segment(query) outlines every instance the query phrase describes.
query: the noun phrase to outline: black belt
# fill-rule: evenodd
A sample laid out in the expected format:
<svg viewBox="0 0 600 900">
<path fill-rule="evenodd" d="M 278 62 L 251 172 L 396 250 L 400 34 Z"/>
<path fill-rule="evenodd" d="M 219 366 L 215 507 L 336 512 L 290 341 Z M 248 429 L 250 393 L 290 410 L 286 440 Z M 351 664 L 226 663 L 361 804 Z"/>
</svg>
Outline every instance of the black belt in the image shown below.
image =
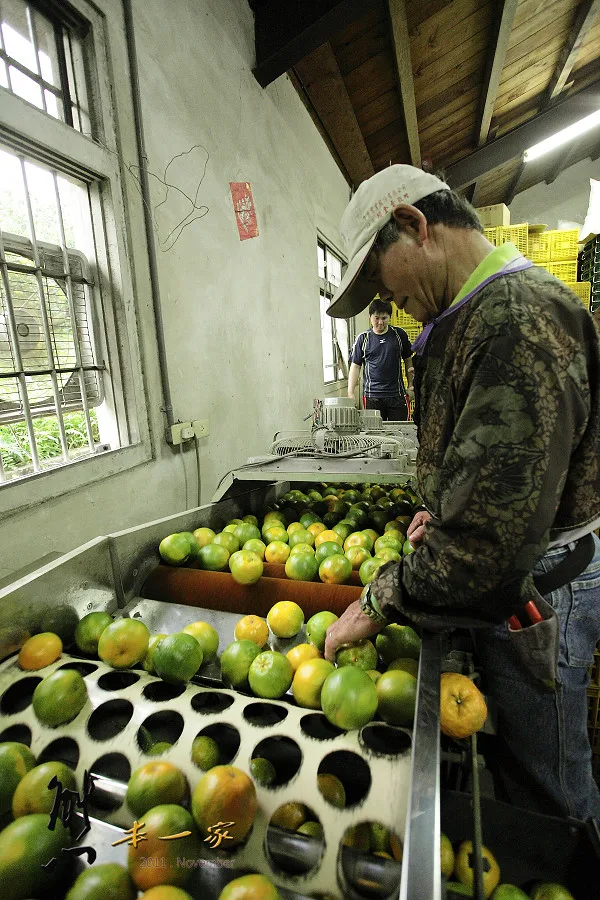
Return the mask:
<svg viewBox="0 0 600 900">
<path fill-rule="evenodd" d="M 593 534 L 589 533 L 577 541 L 575 546 L 559 564 L 549 572 L 533 577 L 535 587 L 542 596 L 546 595 L 569 583 L 586 569 L 594 557 L 595 549 Z"/>
</svg>

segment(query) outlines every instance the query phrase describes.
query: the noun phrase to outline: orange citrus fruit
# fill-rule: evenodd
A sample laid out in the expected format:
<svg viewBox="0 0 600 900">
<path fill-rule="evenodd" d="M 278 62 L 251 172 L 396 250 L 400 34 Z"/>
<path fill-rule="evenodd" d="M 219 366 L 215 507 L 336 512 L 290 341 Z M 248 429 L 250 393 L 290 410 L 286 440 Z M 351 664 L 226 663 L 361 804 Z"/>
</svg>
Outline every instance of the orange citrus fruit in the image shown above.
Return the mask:
<svg viewBox="0 0 600 900">
<path fill-rule="evenodd" d="M 326 527 L 322 522 L 315 522 L 307 526 L 307 530 L 312 534 L 314 538 L 319 534 L 328 529 Z"/>
<path fill-rule="evenodd" d="M 417 679 L 409 673 L 403 670 L 388 670 L 377 680 L 376 687 L 379 705 L 378 712 L 382 719 L 389 724 L 408 727 L 412 726 L 416 701 Z"/>
<path fill-rule="evenodd" d="M 261 558 L 258 554 L 248 550 L 241 550 L 231 554 L 228 564 L 232 575 L 235 581 L 241 584 L 254 584 L 259 580 L 263 573 L 263 563 Z"/>
<path fill-rule="evenodd" d="M 32 700 L 33 711 L 40 722 L 51 727 L 55 727 L 68 722 L 75 718 L 84 706 L 88 697 L 85 681 L 79 672 L 74 669 L 59 669 L 44 678 L 35 689 Z"/>
<path fill-rule="evenodd" d="M 27 640 L 19 652 L 17 660 L 20 668 L 29 671 L 34 671 L 45 667 L 54 662 L 61 656 L 63 647 L 62 642 L 59 636 L 51 632 L 44 632 L 35 635 Z"/>
<path fill-rule="evenodd" d="M 104 611 L 95 611 L 84 616 L 77 624 L 74 634 L 75 642 L 79 650 L 84 653 L 93 655 L 97 655 L 98 649 L 98 641 L 104 629 L 113 621 L 113 617 L 108 613 Z"/>
<path fill-rule="evenodd" d="M 153 664 L 157 675 L 163 680 L 173 684 L 178 684 L 187 682 L 194 676 L 201 666 L 203 661 L 203 652 L 200 643 L 190 634 L 179 632 L 167 636 L 158 643 L 154 651 Z"/>
<path fill-rule="evenodd" d="M 135 665 L 143 660 L 148 649 L 150 633 L 146 625 L 138 619 L 128 618 L 119 618 L 110 623 L 101 633 L 98 643 L 98 654 L 101 660 L 115 668 L 124 668 Z"/>
<path fill-rule="evenodd" d="M 223 571 L 227 568 L 230 552 L 226 547 L 219 543 L 213 542 L 202 547 L 199 552 L 198 558 L 201 568 L 210 571 Z"/>
<path fill-rule="evenodd" d="M 141 766 L 132 773 L 127 786 L 126 799 L 128 806 L 136 818 L 141 818 L 152 807 L 162 804 L 183 804 L 188 792 L 188 784 L 185 775 L 178 767 L 167 761 L 152 761 Z"/>
<path fill-rule="evenodd" d="M 256 790 L 250 777 L 239 768 L 229 765 L 214 766 L 201 777 L 192 794 L 191 805 L 193 817 L 203 836 L 211 835 L 210 829 L 220 822 L 231 822 L 227 829 L 229 838 L 221 842 L 221 847 L 229 849 L 244 841 L 253 825 L 258 806 Z"/>
<path fill-rule="evenodd" d="M 185 626 L 181 631 L 192 636 L 198 641 L 203 652 L 203 664 L 213 661 L 216 657 L 219 644 L 219 635 L 216 629 L 209 624 L 203 621 L 196 621 Z"/>
<path fill-rule="evenodd" d="M 234 636 L 236 640 L 248 640 L 253 641 L 261 648 L 267 643 L 269 636 L 269 628 L 264 619 L 254 615 L 247 615 L 238 621 L 235 627 Z"/>
<path fill-rule="evenodd" d="M 344 666 L 337 669 L 326 678 L 321 691 L 321 706 L 324 713 L 330 722 L 339 728 L 350 730 L 360 728 L 372 720 L 377 710 L 378 699 L 376 686 L 364 670 L 351 666 Z"/>
<path fill-rule="evenodd" d="M 282 564 L 286 562 L 290 554 L 290 550 L 289 545 L 279 540 L 273 540 L 266 546 L 265 553 L 265 561 L 269 563 L 277 563 Z"/>
<path fill-rule="evenodd" d="M 271 880 L 264 875 L 260 874 L 248 874 L 235 879 L 228 883 L 219 895 L 218 900 L 281 900 L 281 896 L 277 889 Z"/>
<path fill-rule="evenodd" d="M 468 737 L 483 727 L 487 717 L 487 706 L 483 696 L 475 684 L 467 677 L 458 673 L 449 672 L 442 674 L 440 688 L 440 724 L 442 732 L 448 736 L 461 739 Z"/>
<path fill-rule="evenodd" d="M 315 538 L 315 546 L 318 547 L 325 542 L 330 542 L 337 543 L 341 548 L 343 545 L 343 540 L 341 536 L 336 532 L 332 530 L 327 530 L 319 533 Z"/>
<path fill-rule="evenodd" d="M 18 900 L 30 897 L 47 897 L 54 893 L 51 889 L 64 873 L 60 870 L 56 873 L 50 873 L 42 867 L 56 857 L 61 857 L 61 848 L 69 848 L 72 842 L 69 831 L 58 817 L 54 830 L 48 829 L 49 817 L 45 812 L 20 817 L 6 826 L 0 833 L 0 882 L 2 886 L 2 896 L 7 900 Z"/>
<path fill-rule="evenodd" d="M 289 650 L 286 654 L 286 656 L 291 663 L 295 673 L 300 664 L 308 659 L 319 658 L 321 657 L 321 653 L 313 644 L 303 643 L 297 645 Z"/>
<path fill-rule="evenodd" d="M 79 875 L 66 895 L 64 900 L 112 900 L 112 898 L 119 898 L 119 900 L 135 900 L 137 892 L 125 867 L 116 863 L 100 863 L 84 870 Z"/>
<path fill-rule="evenodd" d="M 199 527 L 192 532 L 200 548 L 212 542 L 216 534 L 211 528 L 207 527 Z"/>
<path fill-rule="evenodd" d="M 251 663 L 248 674 L 248 682 L 253 693 L 257 696 L 268 699 L 275 699 L 283 696 L 291 686 L 294 675 L 294 671 L 291 663 L 283 654 L 275 651 L 266 651 L 259 654 Z"/>
<path fill-rule="evenodd" d="M 266 545 L 262 540 L 258 539 L 251 539 L 243 543 L 242 550 L 249 551 L 256 553 L 263 561 L 265 557 Z"/>
<path fill-rule="evenodd" d="M 56 794 L 56 789 L 47 787 L 55 776 L 65 790 L 76 790 L 76 780 L 72 770 L 62 762 L 47 762 L 34 767 L 21 779 L 13 795 L 12 808 L 13 819 L 35 813 L 44 813 L 49 814 L 52 810 Z"/>
<path fill-rule="evenodd" d="M 171 885 L 158 885 L 149 889 L 139 896 L 139 900 L 195 900 L 188 892 L 181 888 Z"/>
<path fill-rule="evenodd" d="M 234 532 L 224 530 L 217 534 L 209 546 L 219 545 L 223 547 L 231 554 L 239 550 L 241 546 L 241 542 Z"/>
<path fill-rule="evenodd" d="M 326 678 L 336 669 L 332 663 L 322 658 L 315 658 L 302 661 L 295 671 L 292 683 L 292 692 L 297 704 L 303 708 L 321 709 L 321 691 Z"/>
<path fill-rule="evenodd" d="M 18 742 L 2 742 L 0 746 L 0 816 L 8 812 L 11 808 L 14 793 L 20 781 L 35 765 L 35 758 L 28 746 Z"/>
<path fill-rule="evenodd" d="M 295 636 L 301 629 L 304 623 L 304 614 L 300 606 L 292 601 L 279 601 L 272 606 L 267 615 L 267 624 L 275 636 L 283 638 L 289 638 Z"/>
<path fill-rule="evenodd" d="M 144 814 L 143 822 L 145 839 L 134 846 L 130 844 L 128 850 L 128 871 L 138 889 L 144 890 L 158 885 L 167 884 L 182 886 L 187 882 L 191 874 L 191 868 L 181 864 L 181 860 L 196 860 L 199 855 L 200 847 L 195 824 L 189 812 L 179 804 L 161 804 L 153 807 Z M 173 835 L 182 835 L 175 840 L 164 840 Z"/>
<path fill-rule="evenodd" d="M 365 560 L 370 558 L 370 552 L 363 547 L 355 546 L 351 546 L 345 553 L 346 558 L 350 561 L 353 570 L 359 570 L 361 565 Z"/>
</svg>

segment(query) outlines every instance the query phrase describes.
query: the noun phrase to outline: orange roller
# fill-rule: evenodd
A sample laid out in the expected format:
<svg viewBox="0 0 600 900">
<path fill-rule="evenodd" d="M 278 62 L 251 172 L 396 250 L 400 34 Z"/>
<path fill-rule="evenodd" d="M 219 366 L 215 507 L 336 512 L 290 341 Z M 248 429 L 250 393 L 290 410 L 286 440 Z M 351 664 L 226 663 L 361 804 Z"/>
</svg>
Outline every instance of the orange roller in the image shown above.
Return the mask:
<svg viewBox="0 0 600 900">
<path fill-rule="evenodd" d="M 337 585 L 314 582 L 291 581 L 287 578 L 263 576 L 255 585 L 242 585 L 235 582 L 230 573 L 171 567 L 159 565 L 149 576 L 143 587 L 142 596 L 150 599 L 243 614 L 253 614 L 265 616 L 275 603 L 282 600 L 294 601 L 303 609 L 306 619 L 322 610 L 328 610 L 339 615 L 355 600 L 360 597 L 361 587 L 350 585 Z"/>
</svg>

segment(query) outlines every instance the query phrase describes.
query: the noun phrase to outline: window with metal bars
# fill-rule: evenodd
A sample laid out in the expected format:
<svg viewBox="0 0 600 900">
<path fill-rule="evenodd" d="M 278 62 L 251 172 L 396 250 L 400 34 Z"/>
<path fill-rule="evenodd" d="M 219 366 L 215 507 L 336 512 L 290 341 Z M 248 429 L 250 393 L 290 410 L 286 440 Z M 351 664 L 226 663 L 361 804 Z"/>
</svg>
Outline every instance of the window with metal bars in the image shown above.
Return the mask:
<svg viewBox="0 0 600 900">
<path fill-rule="evenodd" d="M 343 261 L 325 242 L 319 239 L 317 243 L 317 257 L 320 292 L 320 313 L 322 344 L 324 383 L 328 384 L 348 378 L 348 360 L 353 338 L 353 320 L 334 319 L 326 314 L 330 301 L 341 281 Z"/>
<path fill-rule="evenodd" d="M 103 451 L 130 446 L 131 403 L 122 392 L 132 376 L 125 332 L 117 326 L 126 322 L 116 292 L 128 276 L 122 241 L 124 228 L 113 114 L 109 96 L 99 88 L 99 65 L 106 83 L 105 34 L 100 14 L 85 0 L 73 0 L 74 5 L 54 0 L 0 0 L 0 488 Z M 92 139 L 95 120 L 103 142 Z M 94 96 L 94 110 L 87 102 Z"/>
</svg>

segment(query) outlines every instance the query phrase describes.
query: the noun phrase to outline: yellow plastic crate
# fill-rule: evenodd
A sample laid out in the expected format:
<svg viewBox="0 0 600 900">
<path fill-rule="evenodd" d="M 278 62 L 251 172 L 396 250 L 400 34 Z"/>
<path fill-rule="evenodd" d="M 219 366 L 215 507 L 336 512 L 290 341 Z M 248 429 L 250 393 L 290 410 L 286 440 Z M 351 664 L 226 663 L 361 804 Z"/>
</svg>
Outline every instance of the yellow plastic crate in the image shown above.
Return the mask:
<svg viewBox="0 0 600 900">
<path fill-rule="evenodd" d="M 483 232 L 486 239 L 490 241 L 494 246 L 498 246 L 500 242 L 498 239 L 501 227 L 492 227 L 488 228 L 484 228 Z"/>
<path fill-rule="evenodd" d="M 553 230 L 546 233 L 549 235 L 549 252 L 548 257 L 551 261 L 562 260 L 570 260 L 577 259 L 579 231 L 577 228 L 570 230 Z"/>
<path fill-rule="evenodd" d="M 579 282 L 567 282 L 567 286 L 575 293 L 588 309 L 590 304 L 591 288 L 591 283 L 588 281 L 583 281 Z"/>
<path fill-rule="evenodd" d="M 412 343 L 418 336 L 422 330 L 423 326 L 418 322 L 402 310 L 398 310 L 396 306 L 392 302 L 392 308 L 391 325 L 402 328 L 407 334 Z"/>
<path fill-rule="evenodd" d="M 550 232 L 545 231 L 543 232 L 529 232 L 528 239 L 528 257 L 531 261 L 543 263 L 550 258 L 549 236 Z"/>
<path fill-rule="evenodd" d="M 567 284 L 576 282 L 577 278 L 577 259 L 566 261 L 550 261 L 543 264 L 548 271 Z"/>
<path fill-rule="evenodd" d="M 529 236 L 527 223 L 524 223 L 505 227 L 497 228 L 498 234 L 498 244 L 502 244 L 506 242 L 512 242 L 521 253 L 526 256 L 528 255 L 528 246 Z"/>
</svg>

